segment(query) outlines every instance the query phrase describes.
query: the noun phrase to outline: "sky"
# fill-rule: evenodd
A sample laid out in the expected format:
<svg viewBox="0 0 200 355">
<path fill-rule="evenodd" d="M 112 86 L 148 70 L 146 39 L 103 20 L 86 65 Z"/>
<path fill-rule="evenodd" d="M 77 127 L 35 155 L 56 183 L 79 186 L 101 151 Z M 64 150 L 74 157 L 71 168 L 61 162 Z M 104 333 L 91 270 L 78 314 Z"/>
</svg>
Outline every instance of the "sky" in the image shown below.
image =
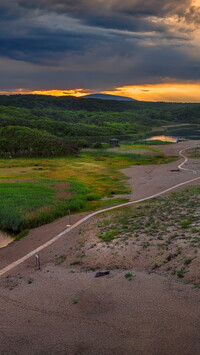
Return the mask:
<svg viewBox="0 0 200 355">
<path fill-rule="evenodd" d="M 80 96 L 91 93 L 101 92 L 111 94 L 128 96 L 139 100 L 152 101 L 167 101 L 200 102 L 200 0 L 28 0 L 0 0 L 0 94 L 27 93 Z"/>
</svg>

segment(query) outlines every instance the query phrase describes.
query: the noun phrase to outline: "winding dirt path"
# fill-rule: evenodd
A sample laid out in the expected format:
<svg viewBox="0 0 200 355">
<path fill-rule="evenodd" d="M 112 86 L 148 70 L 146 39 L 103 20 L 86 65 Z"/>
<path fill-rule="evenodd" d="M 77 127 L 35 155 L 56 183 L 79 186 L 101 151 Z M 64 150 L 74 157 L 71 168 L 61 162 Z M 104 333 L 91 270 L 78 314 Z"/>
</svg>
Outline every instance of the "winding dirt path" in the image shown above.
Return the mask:
<svg viewBox="0 0 200 355">
<path fill-rule="evenodd" d="M 97 211 L 90 214 L 82 218 L 75 223 L 74 224 L 52 238 L 45 243 L 34 249 L 22 257 L 15 261 L 4 267 L 0 271 L 0 276 L 1 276 L 35 255 L 35 254 L 40 252 L 51 245 L 57 241 L 65 235 L 69 233 L 82 224 L 93 217 L 101 213 L 105 213 L 105 212 L 124 207 L 141 202 L 160 196 L 178 188 L 195 182 L 200 180 L 200 175 L 198 177 L 181 182 L 161 191 L 139 199 L 108 208 Z M 183 148 L 178 153 L 180 157 L 184 158 L 184 161 L 178 165 L 178 169 L 186 171 L 190 173 L 197 173 L 197 171 L 189 168 L 182 167 L 187 164 L 188 158 L 182 153 L 188 149 L 199 146 L 199 144 L 193 144 Z M 160 178 L 162 179 L 162 175 Z"/>
</svg>

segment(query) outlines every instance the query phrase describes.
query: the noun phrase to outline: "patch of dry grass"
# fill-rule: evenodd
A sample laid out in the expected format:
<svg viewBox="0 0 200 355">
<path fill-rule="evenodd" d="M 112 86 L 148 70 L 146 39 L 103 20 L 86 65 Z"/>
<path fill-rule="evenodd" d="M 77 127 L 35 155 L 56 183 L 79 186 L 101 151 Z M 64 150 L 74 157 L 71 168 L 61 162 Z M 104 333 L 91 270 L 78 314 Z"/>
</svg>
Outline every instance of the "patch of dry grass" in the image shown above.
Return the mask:
<svg viewBox="0 0 200 355">
<path fill-rule="evenodd" d="M 187 155 L 191 158 L 196 158 L 196 159 L 200 158 L 200 147 L 196 147 L 191 149 L 190 148 L 187 152 Z"/>
<path fill-rule="evenodd" d="M 69 260 L 71 257 L 71 262 L 76 261 L 76 264 L 88 269 L 109 268 L 123 268 L 128 269 L 132 268 L 171 275 L 179 280 L 193 284 L 197 287 L 200 287 L 200 239 L 199 235 L 200 229 L 200 212 L 199 208 L 200 198 L 200 187 L 192 187 L 177 193 L 172 193 L 170 197 L 156 199 L 151 202 L 140 204 L 135 207 L 130 207 L 114 212 L 102 215 L 90 222 L 88 226 L 81 230 L 78 242 L 69 253 Z"/>
</svg>

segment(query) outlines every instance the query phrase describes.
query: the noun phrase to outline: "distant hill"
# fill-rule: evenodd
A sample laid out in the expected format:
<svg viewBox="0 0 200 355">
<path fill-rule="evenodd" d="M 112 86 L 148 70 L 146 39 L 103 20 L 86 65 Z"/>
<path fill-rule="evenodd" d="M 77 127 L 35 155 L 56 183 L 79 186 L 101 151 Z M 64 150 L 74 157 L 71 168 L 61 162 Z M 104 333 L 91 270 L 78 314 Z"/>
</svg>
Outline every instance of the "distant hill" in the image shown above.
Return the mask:
<svg viewBox="0 0 200 355">
<path fill-rule="evenodd" d="M 124 101 L 138 101 L 136 100 L 128 97 L 113 95 L 106 94 L 102 94 L 96 93 L 98 94 L 92 94 L 83 96 L 82 98 L 93 99 L 109 100 Z"/>
<path fill-rule="evenodd" d="M 122 101 L 116 100 L 117 95 L 112 97 L 116 98 L 114 100 L 92 99 L 91 101 L 90 95 L 82 98 L 83 97 L 63 96 L 57 97 L 53 96 L 39 95 L 34 95 L 31 94 L 27 95 L 0 95 L 0 106 L 6 106 L 30 109 L 48 109 L 59 110 L 82 111 L 82 110 L 90 112 L 132 112 L 148 110 L 152 110 L 158 112 L 159 110 L 163 111 L 164 110 L 170 111 L 178 109 L 183 109 L 187 112 L 190 107 L 192 110 L 200 106 L 199 104 L 174 103 L 152 102 L 147 102 L 139 101 L 129 98 L 128 99 L 129 101 Z M 106 96 L 113 96 L 109 95 L 100 94 Z M 123 96 L 123 100 L 126 98 Z M 200 116 L 198 112 L 198 117 Z M 161 118 L 160 113 L 159 116 Z M 182 113 L 180 116 L 182 117 Z M 189 117 L 189 113 L 187 116 Z M 1 108 L 0 113 L 1 115 Z"/>
</svg>

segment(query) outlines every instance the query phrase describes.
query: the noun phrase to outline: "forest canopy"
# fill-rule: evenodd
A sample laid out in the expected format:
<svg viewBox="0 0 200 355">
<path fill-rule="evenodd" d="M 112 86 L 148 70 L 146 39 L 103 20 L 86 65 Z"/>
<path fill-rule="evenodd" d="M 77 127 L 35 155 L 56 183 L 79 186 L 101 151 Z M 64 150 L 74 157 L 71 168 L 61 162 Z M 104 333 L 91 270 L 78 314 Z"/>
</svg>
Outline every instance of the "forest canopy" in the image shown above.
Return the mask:
<svg viewBox="0 0 200 355">
<path fill-rule="evenodd" d="M 194 104 L 169 103 L 155 102 L 143 102 L 137 101 L 133 102 L 119 101 L 108 101 L 96 99 L 87 99 L 71 97 L 58 97 L 39 95 L 12 95 L 10 96 L 0 95 L 0 127 L 14 126 L 19 127 L 27 127 L 34 131 L 36 129 L 47 132 L 54 136 L 79 144 L 80 141 L 84 139 L 86 143 L 93 142 L 108 142 L 109 138 L 116 137 L 134 138 L 139 139 L 151 133 L 152 129 L 158 129 L 163 126 L 188 123 L 191 124 L 200 124 L 200 104 Z M 64 144 L 61 139 L 56 144 Z M 47 142 L 47 135 L 44 140 Z"/>
<path fill-rule="evenodd" d="M 44 131 L 36 129 L 31 129 L 26 127 L 10 126 L 0 128 L 0 155 L 13 157 L 14 156 L 36 156 L 40 157 L 53 156 L 59 156 L 77 153 L 78 149 L 71 143 L 69 143 L 62 139 L 52 135 Z"/>
</svg>

